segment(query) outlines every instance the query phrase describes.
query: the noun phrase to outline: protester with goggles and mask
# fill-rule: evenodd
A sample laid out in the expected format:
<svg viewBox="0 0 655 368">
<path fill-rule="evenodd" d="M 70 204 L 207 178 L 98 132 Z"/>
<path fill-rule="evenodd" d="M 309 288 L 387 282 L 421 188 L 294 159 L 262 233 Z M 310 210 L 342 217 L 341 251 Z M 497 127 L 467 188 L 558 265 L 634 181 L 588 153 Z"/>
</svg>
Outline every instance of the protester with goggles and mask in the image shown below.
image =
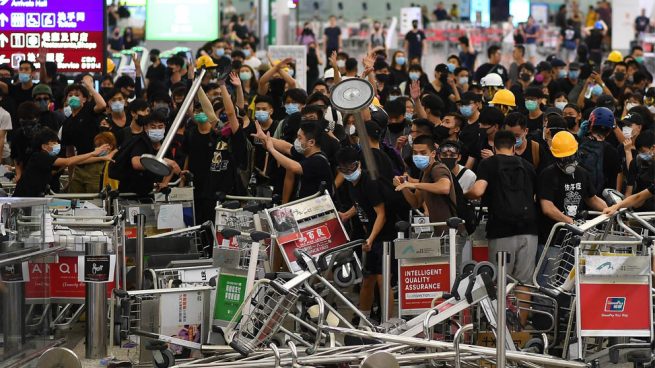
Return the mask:
<svg viewBox="0 0 655 368">
<path fill-rule="evenodd" d="M 32 89 L 32 94 L 34 101 L 37 105 L 40 113 L 39 120 L 39 124 L 47 127 L 57 132 L 58 132 L 66 118 L 62 112 L 55 110 L 55 104 L 53 100 L 53 94 L 51 88 L 46 84 L 39 84 Z M 1 136 L 0 140 L 2 140 Z"/>
<path fill-rule="evenodd" d="M 466 168 L 463 165 L 459 164 L 462 158 L 461 152 L 462 148 L 460 143 L 456 141 L 450 141 L 450 140 L 442 143 L 439 147 L 439 160 L 448 167 L 464 192 L 467 192 L 476 181 L 476 175 L 473 171 Z"/>
</svg>

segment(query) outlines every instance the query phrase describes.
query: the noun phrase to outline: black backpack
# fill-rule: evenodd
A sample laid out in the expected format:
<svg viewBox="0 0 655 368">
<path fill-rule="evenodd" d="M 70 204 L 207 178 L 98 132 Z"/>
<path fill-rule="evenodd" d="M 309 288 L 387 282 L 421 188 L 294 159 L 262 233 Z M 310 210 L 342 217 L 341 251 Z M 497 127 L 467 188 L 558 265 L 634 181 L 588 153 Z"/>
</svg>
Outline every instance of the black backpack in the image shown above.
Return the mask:
<svg viewBox="0 0 655 368">
<path fill-rule="evenodd" d="M 593 184 L 596 191 L 599 193 L 604 189 L 605 182 L 603 166 L 604 162 L 604 142 L 589 139 L 585 139 L 580 145 L 578 150 L 579 164 L 589 172 Z"/>
<path fill-rule="evenodd" d="M 456 203 L 453 203 L 449 196 L 448 197 L 450 201 L 451 211 L 456 213 L 457 217 L 465 221 L 465 227 L 468 234 L 473 234 L 478 224 L 479 220 L 475 212 L 475 207 L 464 195 L 464 193 L 458 180 L 468 168 L 462 168 L 459 175 L 453 178 L 451 170 L 451 176 L 456 196 Z"/>
<path fill-rule="evenodd" d="M 534 201 L 534 185 L 531 173 L 526 165 L 531 165 L 519 156 L 498 156 L 498 183 L 495 183 L 495 189 L 491 196 L 491 214 L 495 220 L 505 223 L 516 225 L 533 222 L 536 220 L 536 213 Z"/>
<path fill-rule="evenodd" d="M 145 138 L 143 134 L 138 134 L 132 136 L 122 145 L 114 156 L 108 167 L 108 176 L 112 179 L 122 181 L 127 178 L 127 172 L 132 169 L 131 164 L 131 153 L 132 149 L 137 143 Z"/>
</svg>

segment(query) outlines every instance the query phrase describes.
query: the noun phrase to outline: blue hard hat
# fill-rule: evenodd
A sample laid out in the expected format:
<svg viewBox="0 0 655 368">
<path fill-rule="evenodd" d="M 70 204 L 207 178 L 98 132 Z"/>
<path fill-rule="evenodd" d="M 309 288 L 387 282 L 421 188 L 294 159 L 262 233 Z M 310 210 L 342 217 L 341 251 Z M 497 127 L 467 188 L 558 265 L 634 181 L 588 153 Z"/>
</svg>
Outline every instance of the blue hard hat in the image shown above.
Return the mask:
<svg viewBox="0 0 655 368">
<path fill-rule="evenodd" d="M 614 128 L 615 124 L 615 119 L 614 115 L 610 109 L 605 107 L 596 107 L 591 113 L 589 117 L 590 126 L 592 127 L 597 126 L 610 128 Z"/>
</svg>

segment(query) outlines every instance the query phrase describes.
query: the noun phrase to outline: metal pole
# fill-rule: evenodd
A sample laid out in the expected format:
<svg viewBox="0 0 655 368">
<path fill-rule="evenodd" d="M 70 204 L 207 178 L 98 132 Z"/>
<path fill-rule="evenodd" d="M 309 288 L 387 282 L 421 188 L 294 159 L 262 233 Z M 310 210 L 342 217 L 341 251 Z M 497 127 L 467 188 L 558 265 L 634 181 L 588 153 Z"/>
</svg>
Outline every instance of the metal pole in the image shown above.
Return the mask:
<svg viewBox="0 0 655 368">
<path fill-rule="evenodd" d="M 376 180 L 378 175 L 377 166 L 368 138 L 368 136 L 362 116 L 361 111 L 358 111 L 353 114 L 355 118 L 355 125 L 357 134 L 359 138 L 359 142 L 362 148 L 363 157 L 367 167 L 371 179 Z"/>
<path fill-rule="evenodd" d="M 136 250 L 135 263 L 136 267 L 136 271 L 135 290 L 142 290 L 142 287 L 144 268 L 143 262 L 144 258 L 144 248 L 145 228 L 146 216 L 143 214 L 139 214 L 135 216 L 136 218 L 137 229 Z"/>
<path fill-rule="evenodd" d="M 455 280 L 457 276 L 457 264 L 456 243 L 457 229 L 450 227 L 449 230 L 449 278 L 450 276 L 449 288 L 452 290 Z"/>
<path fill-rule="evenodd" d="M 383 270 L 382 305 L 382 323 L 388 322 L 389 318 L 390 287 L 391 285 L 390 281 L 391 275 L 391 261 L 390 248 L 392 243 L 386 240 L 383 244 Z"/>
<path fill-rule="evenodd" d="M 86 283 L 86 296 L 85 300 L 87 317 L 86 330 L 86 342 L 85 357 L 88 359 L 99 359 L 107 356 L 107 314 L 108 310 L 107 303 L 107 287 L 105 283 Z M 90 242 L 86 244 L 86 255 L 92 256 L 107 255 L 107 244 L 104 242 Z"/>
<path fill-rule="evenodd" d="M 3 317 L 4 343 L 4 355 L 9 356 L 20 351 L 25 341 L 25 329 L 24 316 L 25 312 L 24 297 L 24 282 L 13 282 L 11 283 L 5 283 L 6 289 L 3 299 Z"/>
<path fill-rule="evenodd" d="M 193 101 L 200 86 L 203 78 L 208 70 L 203 68 L 195 79 L 180 108 L 156 156 L 149 154 L 145 154 L 141 156 L 141 164 L 149 171 L 160 176 L 168 176 L 172 170 L 164 160 L 164 156 L 165 156 L 183 121 L 190 106 Z"/>
<path fill-rule="evenodd" d="M 500 250 L 497 254 L 498 273 L 497 282 L 497 319 L 496 342 L 496 368 L 505 368 L 506 364 L 506 356 L 505 352 L 506 348 L 506 290 L 507 264 L 509 253 Z"/>
</svg>

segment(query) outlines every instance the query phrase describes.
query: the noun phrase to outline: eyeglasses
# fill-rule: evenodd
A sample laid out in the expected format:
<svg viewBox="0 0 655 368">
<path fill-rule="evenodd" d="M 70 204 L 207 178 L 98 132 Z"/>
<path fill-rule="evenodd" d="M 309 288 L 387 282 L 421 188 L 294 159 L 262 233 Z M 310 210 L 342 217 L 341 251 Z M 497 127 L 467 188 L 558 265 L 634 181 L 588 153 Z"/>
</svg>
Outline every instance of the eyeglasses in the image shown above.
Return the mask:
<svg viewBox="0 0 655 368">
<path fill-rule="evenodd" d="M 359 162 L 355 162 L 350 165 L 346 166 L 337 166 L 337 170 L 343 174 L 350 174 L 357 170 L 358 166 L 359 166 Z"/>
</svg>

